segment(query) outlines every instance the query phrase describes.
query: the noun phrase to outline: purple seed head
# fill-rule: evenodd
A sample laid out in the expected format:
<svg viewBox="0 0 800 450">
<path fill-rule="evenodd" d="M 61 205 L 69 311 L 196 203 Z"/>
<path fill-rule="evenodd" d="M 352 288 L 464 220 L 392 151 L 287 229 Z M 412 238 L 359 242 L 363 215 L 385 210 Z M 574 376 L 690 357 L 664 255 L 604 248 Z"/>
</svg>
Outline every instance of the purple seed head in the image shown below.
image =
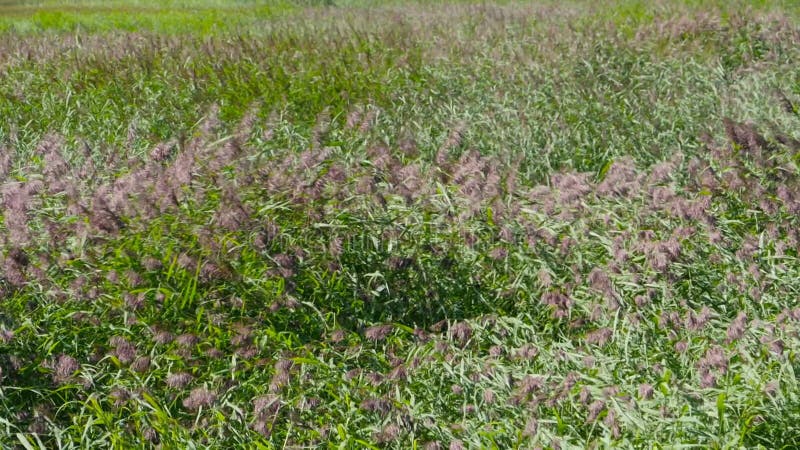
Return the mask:
<svg viewBox="0 0 800 450">
<path fill-rule="evenodd" d="M 183 372 L 176 372 L 168 375 L 166 379 L 166 383 L 168 387 L 175 389 L 181 389 L 190 383 L 194 378 L 193 376 L 187 373 Z"/>
<path fill-rule="evenodd" d="M 196 411 L 202 408 L 206 408 L 212 405 L 217 400 L 217 395 L 215 392 L 211 391 L 204 387 L 198 387 L 191 391 L 188 397 L 185 398 L 182 403 L 185 408 L 191 411 Z"/>
<path fill-rule="evenodd" d="M 373 437 L 376 442 L 380 444 L 384 444 L 395 441 L 399 437 L 401 430 L 396 424 L 390 424 L 386 426 L 380 431 L 374 434 Z"/>
<path fill-rule="evenodd" d="M 281 398 L 275 395 L 265 395 L 255 398 L 253 401 L 254 414 L 258 416 L 272 415 L 280 409 L 281 405 Z"/>
<path fill-rule="evenodd" d="M 136 356 L 136 350 L 135 346 L 122 336 L 114 336 L 109 341 L 111 345 L 115 347 L 113 354 L 122 364 L 128 364 L 132 362 Z"/>
<path fill-rule="evenodd" d="M 177 337 L 176 342 L 179 346 L 186 348 L 192 347 L 198 343 L 200 339 L 195 335 L 190 333 L 186 333 Z"/>
<path fill-rule="evenodd" d="M 519 388 L 520 392 L 527 395 L 540 390 L 544 385 L 544 378 L 537 376 L 529 375 L 522 379 Z"/>
<path fill-rule="evenodd" d="M 593 400 L 593 397 L 591 393 L 588 388 L 584 386 L 581 390 L 578 395 L 578 399 L 581 404 L 586 405 L 590 404 Z"/>
<path fill-rule="evenodd" d="M 134 360 L 130 367 L 134 372 L 140 373 L 144 373 L 148 371 L 150 367 L 151 359 L 146 356 L 140 356 Z"/>
<path fill-rule="evenodd" d="M 741 338 L 744 334 L 747 328 L 748 321 L 747 316 L 745 312 L 740 312 L 734 320 L 728 327 L 726 333 L 726 343 L 731 343 Z"/>
<path fill-rule="evenodd" d="M 15 335 L 13 331 L 2 329 L 4 330 L 0 330 L 0 342 L 7 344 L 11 342 L 14 338 Z"/>
<path fill-rule="evenodd" d="M 385 340 L 394 328 L 393 324 L 384 324 L 370 327 L 365 330 L 365 337 L 370 340 L 375 341 L 380 341 Z"/>
<path fill-rule="evenodd" d="M 523 436 L 528 437 L 532 437 L 536 435 L 538 431 L 539 426 L 537 418 L 529 418 L 526 422 L 523 432 Z"/>
<path fill-rule="evenodd" d="M 597 400 L 593 402 L 588 406 L 588 413 L 586 423 L 592 423 L 596 421 L 601 413 L 606 409 L 605 403 L 601 400 Z"/>
<path fill-rule="evenodd" d="M 710 370 L 706 369 L 701 369 L 700 374 L 700 388 L 711 388 L 716 386 L 716 378 L 714 374 Z"/>
<path fill-rule="evenodd" d="M 779 391 L 780 389 L 780 383 L 776 381 L 771 381 L 767 383 L 766 384 L 763 390 L 764 394 L 770 397 L 775 397 Z"/>
<path fill-rule="evenodd" d="M 483 399 L 485 403 L 490 405 L 494 403 L 495 401 L 495 394 L 493 390 L 492 389 L 488 389 L 484 391 L 483 395 Z"/>
<path fill-rule="evenodd" d="M 368 398 L 360 403 L 360 409 L 369 412 L 374 412 L 384 416 L 393 409 L 392 402 L 386 399 L 382 398 Z"/>
<path fill-rule="evenodd" d="M 521 347 L 515 351 L 515 355 L 517 359 L 527 360 L 531 360 L 535 358 L 539 353 L 538 348 L 532 344 L 526 344 Z"/>
<path fill-rule="evenodd" d="M 450 336 L 457 341 L 462 345 L 466 344 L 472 336 L 473 331 L 471 327 L 468 323 L 464 322 L 459 322 L 450 327 L 449 332 Z"/>
<path fill-rule="evenodd" d="M 644 383 L 639 385 L 638 391 L 640 398 L 645 399 L 650 399 L 652 398 L 654 394 L 654 390 L 653 386 L 647 383 Z"/>
<path fill-rule="evenodd" d="M 589 344 L 596 344 L 600 346 L 604 345 L 611 339 L 613 335 L 613 330 L 605 327 L 592 331 L 586 335 L 586 342 Z"/>
<path fill-rule="evenodd" d="M 66 354 L 60 354 L 56 361 L 55 360 L 53 377 L 54 381 L 59 384 L 63 384 L 67 382 L 72 378 L 73 374 L 80 369 L 80 365 L 76 359 Z"/>
<path fill-rule="evenodd" d="M 165 345 L 170 343 L 174 340 L 174 336 L 171 332 L 161 330 L 156 332 L 153 337 L 153 341 L 157 344 L 161 345 Z"/>
<path fill-rule="evenodd" d="M 451 442 L 449 446 L 449 450 L 462 450 L 465 448 L 463 442 L 460 440 L 456 439 Z"/>
</svg>

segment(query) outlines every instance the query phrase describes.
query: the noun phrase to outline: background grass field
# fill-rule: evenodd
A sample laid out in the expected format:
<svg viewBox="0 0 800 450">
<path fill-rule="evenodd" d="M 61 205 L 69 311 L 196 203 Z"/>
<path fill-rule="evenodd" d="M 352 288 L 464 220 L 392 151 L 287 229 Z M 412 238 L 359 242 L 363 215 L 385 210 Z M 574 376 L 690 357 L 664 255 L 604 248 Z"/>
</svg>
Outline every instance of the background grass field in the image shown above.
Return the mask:
<svg viewBox="0 0 800 450">
<path fill-rule="evenodd" d="M 796 2 L 613 2 L 187 1 L 0 1 L 0 447 L 41 448 L 610 448 L 800 448 L 799 334 L 800 249 L 800 29 Z"/>
</svg>

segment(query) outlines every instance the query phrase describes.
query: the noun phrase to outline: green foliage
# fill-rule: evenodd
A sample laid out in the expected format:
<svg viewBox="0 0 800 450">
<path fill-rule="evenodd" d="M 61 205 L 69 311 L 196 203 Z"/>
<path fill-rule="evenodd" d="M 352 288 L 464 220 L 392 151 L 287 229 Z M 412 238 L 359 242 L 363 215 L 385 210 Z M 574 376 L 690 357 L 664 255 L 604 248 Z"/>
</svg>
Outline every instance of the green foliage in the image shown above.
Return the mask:
<svg viewBox="0 0 800 450">
<path fill-rule="evenodd" d="M 582 448 L 619 447 L 796 448 L 800 439 L 797 377 L 800 322 L 797 215 L 800 210 L 800 75 L 796 7 L 772 2 L 746 10 L 725 2 L 544 3 L 315 1 L 81 2 L 2 4 L 0 52 L 0 336 L 0 447 L 46 448 L 323 447 L 364 448 Z"/>
</svg>

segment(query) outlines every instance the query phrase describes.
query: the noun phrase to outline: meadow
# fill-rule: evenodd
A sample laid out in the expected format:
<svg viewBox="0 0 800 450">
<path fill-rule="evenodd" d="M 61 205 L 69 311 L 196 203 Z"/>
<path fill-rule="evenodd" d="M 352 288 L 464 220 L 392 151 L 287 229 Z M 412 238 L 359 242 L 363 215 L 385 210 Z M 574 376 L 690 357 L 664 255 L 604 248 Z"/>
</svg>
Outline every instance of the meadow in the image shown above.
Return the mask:
<svg viewBox="0 0 800 450">
<path fill-rule="evenodd" d="M 401 449 L 800 448 L 800 107 L 800 5 L 790 1 L 537 1 L 246 0 L 0 1 L 0 448 L 396 448 Z"/>
</svg>

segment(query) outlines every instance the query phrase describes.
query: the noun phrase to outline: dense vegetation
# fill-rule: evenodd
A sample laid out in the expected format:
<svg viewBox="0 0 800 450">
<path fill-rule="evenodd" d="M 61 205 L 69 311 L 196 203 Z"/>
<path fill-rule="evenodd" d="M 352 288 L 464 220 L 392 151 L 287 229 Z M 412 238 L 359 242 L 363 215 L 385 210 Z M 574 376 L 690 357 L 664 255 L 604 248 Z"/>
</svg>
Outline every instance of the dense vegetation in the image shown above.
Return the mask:
<svg viewBox="0 0 800 450">
<path fill-rule="evenodd" d="M 307 447 L 380 448 L 800 448 L 800 304 L 800 28 L 793 3 L 589 2 L 388 2 L 346 1 L 0 2 L 0 448 L 288 448 Z"/>
</svg>

